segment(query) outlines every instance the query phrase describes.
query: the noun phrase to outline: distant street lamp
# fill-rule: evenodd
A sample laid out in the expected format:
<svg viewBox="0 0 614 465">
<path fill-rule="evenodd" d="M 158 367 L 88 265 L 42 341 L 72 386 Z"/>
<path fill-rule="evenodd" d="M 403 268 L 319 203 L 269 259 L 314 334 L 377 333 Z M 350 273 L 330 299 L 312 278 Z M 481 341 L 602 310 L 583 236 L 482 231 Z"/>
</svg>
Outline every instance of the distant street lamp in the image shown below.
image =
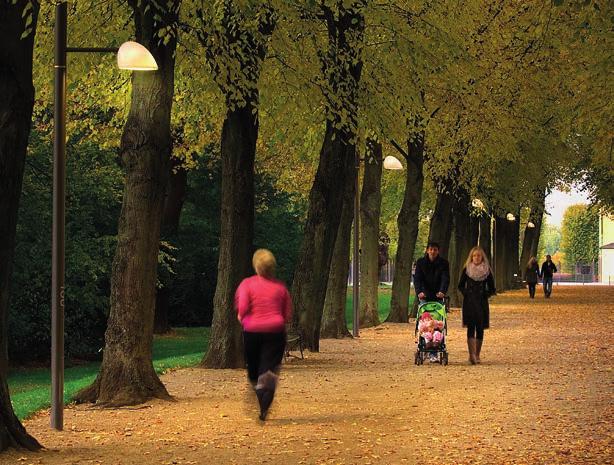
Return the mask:
<svg viewBox="0 0 614 465">
<path fill-rule="evenodd" d="M 360 222 L 359 218 L 360 212 L 360 185 L 359 181 L 360 165 L 361 158 L 356 150 L 355 165 L 356 169 L 355 184 L 354 213 L 354 233 L 353 248 L 352 271 L 353 295 L 353 318 L 352 333 L 354 337 L 359 337 L 359 276 L 360 271 L 359 262 L 359 250 Z M 386 156 L 383 163 L 383 168 L 389 170 L 404 170 L 403 166 L 399 160 L 393 156 Z"/>
<path fill-rule="evenodd" d="M 506 219 L 511 222 L 515 221 L 516 219 L 514 214 L 510 213 L 509 212 L 506 216 Z"/>
<path fill-rule="evenodd" d="M 53 174 L 53 215 L 52 238 L 52 329 L 51 378 L 52 382 L 51 397 L 51 426 L 58 430 L 63 430 L 64 382 L 64 303 L 65 281 L 65 185 L 66 145 L 66 74 L 67 52 L 118 53 L 118 65 L 120 69 L 145 71 L 146 70 L 157 70 L 157 65 L 151 53 L 143 46 L 135 42 L 127 42 L 119 48 L 85 48 L 67 47 L 67 1 L 62 1 L 56 5 L 55 46 L 54 117 L 54 151 Z"/>
<path fill-rule="evenodd" d="M 484 204 L 483 203 L 480 199 L 476 198 L 475 197 L 472 201 L 472 206 L 476 209 L 483 211 L 485 208 Z"/>
<path fill-rule="evenodd" d="M 534 228 L 535 228 L 535 224 L 533 222 L 529 221 L 527 224 L 527 228 L 531 229 Z"/>
</svg>

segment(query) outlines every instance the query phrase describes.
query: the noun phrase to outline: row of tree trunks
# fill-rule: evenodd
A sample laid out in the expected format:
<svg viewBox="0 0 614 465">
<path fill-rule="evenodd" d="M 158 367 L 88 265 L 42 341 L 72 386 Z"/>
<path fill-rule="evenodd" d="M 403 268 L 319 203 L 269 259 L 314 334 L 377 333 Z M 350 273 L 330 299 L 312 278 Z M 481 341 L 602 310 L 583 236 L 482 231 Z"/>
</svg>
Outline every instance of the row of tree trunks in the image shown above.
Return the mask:
<svg viewBox="0 0 614 465">
<path fill-rule="evenodd" d="M 420 132 L 407 140 L 408 152 L 400 151 L 404 156 L 407 163 L 405 188 L 402 206 L 397 218 L 398 234 L 398 243 L 395 261 L 395 272 L 393 280 L 391 300 L 391 309 L 387 321 L 391 322 L 404 323 L 408 321 L 409 311 L 409 299 L 413 258 L 419 227 L 419 212 L 422 200 L 424 152 L 424 133 Z"/>
<path fill-rule="evenodd" d="M 14 413 L 9 394 L 7 383 L 7 373 L 8 317 L 10 284 L 14 259 L 17 219 L 35 93 L 32 79 L 33 47 L 38 17 L 39 5 L 37 1 L 18 0 L 14 2 L 4 1 L 0 3 L 0 29 L 2 33 L 2 46 L 0 46 L 0 451 L 10 447 L 21 447 L 33 450 L 40 449 L 40 444 L 28 434 Z M 32 5 L 30 31 L 23 39 L 25 21 L 23 14 L 28 3 Z"/>
<path fill-rule="evenodd" d="M 520 237 L 520 208 L 515 213 L 515 221 L 509 222 L 509 235 L 507 236 L 508 242 L 508 246 L 509 258 L 506 263 L 507 269 L 508 288 L 513 289 L 518 287 L 520 280 L 520 272 L 519 263 L 520 247 L 519 243 Z"/>
<path fill-rule="evenodd" d="M 187 172 L 183 167 L 179 166 L 179 161 L 173 157 L 172 162 L 174 166 L 171 171 L 166 194 L 162 216 L 161 231 L 162 239 L 172 241 L 176 238 L 178 231 L 181 212 L 185 200 L 187 188 Z M 154 321 L 154 334 L 167 334 L 171 329 L 169 322 L 169 303 L 172 285 L 172 278 L 156 291 L 156 301 Z"/>
<path fill-rule="evenodd" d="M 375 140 L 368 138 L 366 146 L 365 166 L 360 201 L 360 224 L 361 246 L 360 269 L 360 308 L 359 314 L 361 327 L 372 327 L 380 324 L 378 310 L 379 266 L 379 227 L 381 207 L 382 150 L 382 144 Z"/>
<path fill-rule="evenodd" d="M 507 242 L 506 237 L 508 233 L 508 222 L 506 218 L 495 215 L 494 219 L 493 242 L 493 248 L 494 254 L 493 261 L 495 272 L 495 286 L 498 292 L 504 292 L 507 288 L 506 269 L 505 265 L 507 258 Z"/>
<path fill-rule="evenodd" d="M 320 338 L 342 338 L 351 336 L 347 326 L 345 310 L 348 284 L 348 274 L 350 263 L 351 235 L 354 212 L 355 183 L 353 176 L 346 184 L 340 222 L 331 262 L 320 332 Z"/>
<path fill-rule="evenodd" d="M 365 24 L 362 4 L 345 6 L 346 2 L 338 1 L 335 8 L 339 13 L 334 13 L 328 5 L 321 4 L 322 15 L 325 19 L 328 35 L 328 51 L 320 56 L 327 83 L 325 94 L 331 106 L 327 116 L 326 129 L 319 159 L 319 164 L 311 191 L 303 241 L 298 257 L 292 288 L 294 304 L 294 323 L 310 351 L 319 351 L 320 330 L 331 261 L 339 227 L 346 183 L 354 181 L 356 175 L 355 158 L 356 154 L 355 135 L 358 88 L 362 69 L 361 51 Z M 342 121 L 339 116 L 349 111 L 351 121 Z M 342 95 L 335 94 L 342 89 Z"/>
<path fill-rule="evenodd" d="M 137 41 L 145 45 L 156 59 L 158 71 L 133 73 L 131 108 L 122 136 L 120 150 L 122 162 L 126 172 L 126 178 L 118 230 L 118 242 L 112 268 L 111 291 L 111 308 L 105 335 L 105 347 L 100 371 L 94 383 L 77 394 L 77 400 L 95 402 L 110 406 L 129 405 L 141 403 L 150 398 L 169 398 L 169 394 L 155 372 L 152 362 L 153 329 L 157 264 L 164 199 L 170 170 L 171 142 L 170 119 L 174 88 L 174 73 L 176 37 L 172 36 L 162 43 L 159 36 L 166 28 L 176 23 L 180 0 L 167 2 L 161 7 L 131 0 Z"/>
</svg>

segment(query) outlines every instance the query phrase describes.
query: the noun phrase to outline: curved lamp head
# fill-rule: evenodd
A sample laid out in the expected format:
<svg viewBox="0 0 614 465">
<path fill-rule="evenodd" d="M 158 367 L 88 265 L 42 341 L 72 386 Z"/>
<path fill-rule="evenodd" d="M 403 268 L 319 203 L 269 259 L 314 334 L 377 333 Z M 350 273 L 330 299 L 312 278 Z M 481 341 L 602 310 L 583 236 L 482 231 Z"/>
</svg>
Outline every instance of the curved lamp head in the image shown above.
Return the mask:
<svg viewBox="0 0 614 465">
<path fill-rule="evenodd" d="M 129 41 L 122 44 L 118 50 L 117 57 L 118 66 L 120 69 L 136 71 L 154 71 L 158 69 L 157 63 L 149 51 L 142 45 L 133 41 Z"/>
<path fill-rule="evenodd" d="M 472 206 L 477 209 L 482 210 L 485 208 L 483 202 L 479 199 L 476 198 L 472 200 Z"/>
<path fill-rule="evenodd" d="M 535 228 L 535 224 L 534 223 L 529 221 L 527 224 L 527 228 L 531 228 L 529 229 Z"/>
<path fill-rule="evenodd" d="M 508 221 L 514 221 L 516 220 L 515 216 L 511 213 L 508 213 L 506 217 Z"/>
<path fill-rule="evenodd" d="M 404 169 L 402 164 L 401 163 L 396 157 L 392 156 L 386 156 L 384 160 L 383 166 L 385 169 L 392 170 L 402 170 Z"/>
</svg>

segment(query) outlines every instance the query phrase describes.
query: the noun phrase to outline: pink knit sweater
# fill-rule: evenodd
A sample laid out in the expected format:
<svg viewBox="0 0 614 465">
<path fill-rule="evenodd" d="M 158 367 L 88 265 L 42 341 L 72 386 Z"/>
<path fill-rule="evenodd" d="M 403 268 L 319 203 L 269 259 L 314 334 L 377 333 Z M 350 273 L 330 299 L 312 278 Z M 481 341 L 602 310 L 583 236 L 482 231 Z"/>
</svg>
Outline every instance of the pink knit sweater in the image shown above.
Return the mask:
<svg viewBox="0 0 614 465">
<path fill-rule="evenodd" d="M 286 324 L 290 321 L 292 308 L 291 298 L 283 282 L 254 275 L 242 281 L 235 294 L 235 305 L 244 331 L 251 332 L 283 332 Z"/>
</svg>

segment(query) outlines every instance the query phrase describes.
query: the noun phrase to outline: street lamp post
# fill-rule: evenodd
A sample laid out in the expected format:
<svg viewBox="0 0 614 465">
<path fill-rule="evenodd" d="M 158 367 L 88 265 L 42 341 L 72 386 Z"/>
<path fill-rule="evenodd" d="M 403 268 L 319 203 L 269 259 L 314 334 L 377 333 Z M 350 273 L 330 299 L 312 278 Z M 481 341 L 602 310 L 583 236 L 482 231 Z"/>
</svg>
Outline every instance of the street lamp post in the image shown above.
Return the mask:
<svg viewBox="0 0 614 465">
<path fill-rule="evenodd" d="M 359 248 L 360 230 L 360 186 L 359 179 L 361 158 L 355 149 L 355 168 L 356 172 L 355 181 L 354 212 L 354 218 L 353 225 L 354 229 L 353 246 L 352 271 L 353 299 L 353 318 L 352 333 L 353 337 L 359 337 L 359 310 L 360 296 L 359 291 L 360 281 L 359 277 L 360 269 L 359 258 L 360 252 Z M 383 162 L 384 169 L 391 170 L 404 170 L 401 163 L 395 156 L 386 156 Z"/>
<path fill-rule="evenodd" d="M 57 430 L 63 430 L 64 382 L 64 313 L 65 281 L 65 195 L 66 173 L 66 88 L 67 52 L 118 53 L 118 65 L 120 69 L 135 70 L 157 70 L 156 61 L 144 46 L 134 42 L 126 42 L 119 48 L 101 48 L 89 47 L 85 48 L 67 47 L 67 1 L 62 1 L 56 5 L 55 18 L 54 103 L 54 147 L 53 170 L 53 214 L 52 237 L 52 296 L 51 311 L 52 315 L 51 336 L 51 427 Z"/>
</svg>

